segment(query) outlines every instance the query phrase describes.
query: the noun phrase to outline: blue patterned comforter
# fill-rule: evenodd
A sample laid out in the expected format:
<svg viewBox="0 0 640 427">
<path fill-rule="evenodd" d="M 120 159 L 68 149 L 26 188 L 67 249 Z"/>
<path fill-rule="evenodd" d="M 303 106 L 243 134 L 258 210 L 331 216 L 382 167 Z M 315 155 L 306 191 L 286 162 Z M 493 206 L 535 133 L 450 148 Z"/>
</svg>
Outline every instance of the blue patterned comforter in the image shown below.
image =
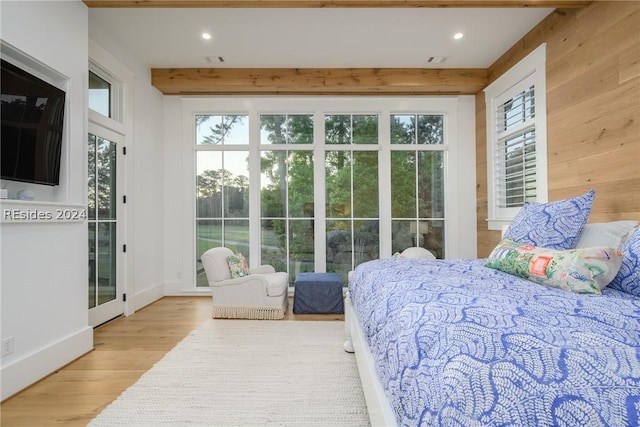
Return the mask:
<svg viewBox="0 0 640 427">
<path fill-rule="evenodd" d="M 382 259 L 361 264 L 355 270 L 349 287 L 351 299 L 376 363 L 378 374 L 396 415 L 399 426 L 637 426 L 640 422 L 640 298 L 605 287 L 602 295 L 587 296 L 542 286 L 483 266 L 483 260 Z"/>
</svg>

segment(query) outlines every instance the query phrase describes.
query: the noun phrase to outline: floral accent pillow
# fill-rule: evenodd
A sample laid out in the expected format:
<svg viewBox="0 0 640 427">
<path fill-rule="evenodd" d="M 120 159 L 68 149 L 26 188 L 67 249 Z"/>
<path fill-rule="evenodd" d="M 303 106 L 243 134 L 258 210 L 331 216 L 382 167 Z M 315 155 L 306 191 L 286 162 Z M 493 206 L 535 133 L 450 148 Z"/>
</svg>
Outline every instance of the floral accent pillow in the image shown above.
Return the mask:
<svg viewBox="0 0 640 427">
<path fill-rule="evenodd" d="M 623 259 L 621 267 L 618 273 L 611 283 L 609 287 L 640 297 L 640 228 L 635 230 L 634 234 L 626 241 L 621 250 L 623 254 Z"/>
<path fill-rule="evenodd" d="M 552 249 L 565 250 L 574 248 L 583 228 L 589 217 L 595 194 L 593 189 L 581 196 L 548 203 L 526 202 L 523 207 L 516 215 L 503 236 L 519 242 Z"/>
<path fill-rule="evenodd" d="M 236 278 L 243 277 L 249 275 L 249 270 L 247 261 L 242 253 L 238 253 L 229 256 L 227 260 L 232 278 Z"/>
<path fill-rule="evenodd" d="M 600 294 L 602 289 L 610 283 L 619 271 L 623 256 L 622 252 L 614 248 L 602 247 L 583 248 L 563 251 L 519 243 L 510 239 L 503 239 L 494 249 L 485 263 L 486 267 L 497 269 L 506 273 L 521 277 L 536 283 L 576 293 Z"/>
</svg>

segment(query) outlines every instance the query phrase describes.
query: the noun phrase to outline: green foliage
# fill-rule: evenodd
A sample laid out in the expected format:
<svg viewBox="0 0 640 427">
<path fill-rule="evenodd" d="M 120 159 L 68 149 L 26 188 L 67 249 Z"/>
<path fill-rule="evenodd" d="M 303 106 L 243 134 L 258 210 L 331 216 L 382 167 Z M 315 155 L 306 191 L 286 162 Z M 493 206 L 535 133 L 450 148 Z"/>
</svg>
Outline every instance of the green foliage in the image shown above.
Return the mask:
<svg viewBox="0 0 640 427">
<path fill-rule="evenodd" d="M 222 216 L 222 210 L 224 206 L 226 216 L 231 217 L 248 217 L 248 212 L 249 182 L 248 177 L 243 175 L 235 176 L 230 171 L 223 169 L 217 170 L 206 170 L 196 176 L 196 192 L 197 196 L 196 207 L 197 210 L 196 215 L 200 218 L 218 218 Z"/>
<path fill-rule="evenodd" d="M 407 114 L 403 115 L 393 115 L 391 119 L 391 144 L 443 144 L 444 126 L 444 119 L 442 115 L 420 115 Z"/>
<path fill-rule="evenodd" d="M 198 127 L 204 122 L 213 118 L 220 118 L 220 121 L 209 128 L 210 134 L 203 137 L 202 144 L 224 144 L 225 139 L 236 124 L 242 123 L 245 116 L 234 115 L 214 116 L 210 116 L 196 116 L 196 127 Z"/>
<path fill-rule="evenodd" d="M 412 151 L 391 151 L 391 177 L 392 199 L 392 218 L 408 218 L 415 217 L 416 197 L 416 152 Z"/>
<path fill-rule="evenodd" d="M 325 117 L 325 143 L 337 146 L 325 153 L 325 189 L 327 197 L 327 232 L 333 232 L 336 253 L 356 253 L 355 265 L 379 255 L 379 179 L 378 150 L 361 151 L 341 148 L 355 144 L 378 144 L 378 117 L 374 115 L 330 115 Z M 296 263 L 296 268 L 304 269 L 313 264 L 314 240 L 314 152 L 310 150 L 279 149 L 262 151 L 260 161 L 261 183 L 262 261 L 285 269 L 288 263 Z M 442 151 L 391 150 L 392 217 L 405 219 L 441 217 L 444 204 L 443 171 L 444 156 Z M 196 177 L 198 201 L 197 206 L 199 218 L 223 218 L 222 201 L 224 195 L 227 206 L 237 199 L 248 209 L 248 178 L 244 176 L 234 176 L 226 169 L 204 171 Z M 437 144 L 443 144 L 443 115 L 392 115 L 390 143 L 402 145 Z M 313 115 L 284 115 L 261 115 L 260 120 L 262 144 L 313 144 Z M 241 123 L 243 116 L 220 116 L 220 123 L 209 128 L 209 135 L 203 139 L 205 144 L 220 144 L 236 123 Z M 430 227 L 428 244 L 437 252 L 443 251 L 443 227 Z M 354 268 L 350 254 L 348 258 L 335 256 L 335 265 L 327 267 L 342 272 Z M 402 233 L 404 239 L 411 239 L 407 225 Z M 248 218 L 248 210 L 239 211 L 241 217 Z M 225 211 L 224 222 L 229 219 L 230 213 Z"/>
<path fill-rule="evenodd" d="M 289 153 L 288 174 L 288 189 L 289 211 L 289 217 L 308 217 L 313 213 L 314 191 L 314 172 L 313 151 L 296 151 Z"/>
<path fill-rule="evenodd" d="M 353 216 L 360 218 L 376 218 L 379 216 L 378 207 L 379 193 L 378 170 L 378 151 L 369 151 L 359 152 L 353 152 L 354 159 L 353 168 Z"/>
<path fill-rule="evenodd" d="M 115 199 L 116 193 L 116 170 L 117 144 L 106 139 L 89 134 L 88 149 L 88 219 L 95 219 L 115 219 L 116 209 Z"/>
</svg>

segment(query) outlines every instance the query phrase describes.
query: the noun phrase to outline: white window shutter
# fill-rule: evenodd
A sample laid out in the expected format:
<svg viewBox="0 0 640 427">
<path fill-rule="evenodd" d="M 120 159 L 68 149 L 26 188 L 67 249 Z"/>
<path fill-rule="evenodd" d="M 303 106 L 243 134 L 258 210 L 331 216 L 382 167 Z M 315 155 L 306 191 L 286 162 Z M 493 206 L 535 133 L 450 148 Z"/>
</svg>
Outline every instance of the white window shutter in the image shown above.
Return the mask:
<svg viewBox="0 0 640 427">
<path fill-rule="evenodd" d="M 487 139 L 488 213 L 489 229 L 499 230 L 504 224 L 508 223 L 526 201 L 546 201 L 547 186 L 546 181 L 546 91 L 544 62 L 545 58 L 545 45 L 543 45 L 485 89 L 487 113 Z"/>
</svg>

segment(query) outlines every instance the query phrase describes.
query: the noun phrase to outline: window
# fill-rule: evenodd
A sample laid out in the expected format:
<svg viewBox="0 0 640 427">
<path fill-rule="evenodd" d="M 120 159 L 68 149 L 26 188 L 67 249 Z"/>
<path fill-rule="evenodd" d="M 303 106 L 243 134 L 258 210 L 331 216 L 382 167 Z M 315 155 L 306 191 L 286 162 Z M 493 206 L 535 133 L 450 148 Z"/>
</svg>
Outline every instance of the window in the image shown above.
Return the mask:
<svg viewBox="0 0 640 427">
<path fill-rule="evenodd" d="M 349 114 L 327 114 L 324 118 L 325 151 L 324 156 L 325 173 L 326 261 L 326 272 L 337 272 L 346 284 L 348 272 L 363 262 L 379 258 L 379 207 L 378 158 L 379 120 L 377 115 Z"/>
<path fill-rule="evenodd" d="M 511 220 L 525 202 L 532 201 L 547 202 L 546 101 L 545 66 L 545 45 L 543 44 L 528 56 L 493 83 L 485 90 L 487 117 L 487 167 L 489 200 L 488 209 L 489 229 L 499 230 Z"/>
<path fill-rule="evenodd" d="M 112 129 L 124 135 L 130 127 L 125 112 L 131 110 L 131 94 L 126 90 L 131 90 L 133 83 L 133 77 L 130 71 L 95 43 L 90 43 L 91 58 L 89 59 L 88 82 L 88 95 L 89 121 Z"/>
<path fill-rule="evenodd" d="M 223 245 L 244 254 L 252 267 L 267 263 L 289 274 L 291 286 L 300 272 L 337 272 L 346 286 L 349 271 L 369 260 L 388 257 L 411 246 L 423 246 L 439 257 L 475 257 L 475 244 L 467 244 L 475 235 L 475 187 L 473 123 L 474 97 L 366 98 L 286 97 L 282 98 L 205 99 L 192 98 L 182 99 L 185 134 L 189 145 L 183 151 L 191 156 L 182 163 L 186 170 L 193 164 L 192 175 L 185 174 L 185 186 L 192 188 L 193 199 L 185 200 L 179 209 L 193 212 L 186 227 L 193 229 L 193 252 L 184 257 L 185 270 L 193 274 L 193 287 L 204 289 L 208 285 L 199 257 L 209 248 Z"/>
<path fill-rule="evenodd" d="M 111 83 L 110 83 L 92 71 L 89 71 L 89 107 L 90 109 L 99 113 L 106 117 L 111 117 Z"/>
<path fill-rule="evenodd" d="M 197 286 L 209 286 L 200 259 L 201 255 L 208 249 L 218 246 L 225 246 L 236 252 L 242 252 L 249 262 L 249 177 L 248 152 L 249 140 L 247 122 L 247 116 L 239 115 L 199 115 L 195 117 L 196 128 L 196 228 Z"/>
<path fill-rule="evenodd" d="M 346 284 L 348 272 L 361 263 L 380 257 L 380 193 L 390 187 L 379 182 L 380 118 L 379 114 L 326 114 L 315 124 L 313 114 L 278 114 L 259 114 L 260 231 L 260 263 L 270 264 L 279 271 L 288 271 L 291 285 L 300 272 L 317 271 L 316 261 L 324 262 L 324 271 L 338 273 Z M 249 184 L 250 170 L 249 115 L 196 115 L 196 255 L 197 286 L 208 286 L 199 257 L 213 246 L 226 246 L 249 257 L 250 233 Z M 395 253 L 411 246 L 425 247 L 439 257 L 444 257 L 444 116 L 440 114 L 400 114 L 387 116 L 389 132 L 386 151 L 391 153 L 392 248 Z M 323 127 L 324 142 L 322 151 L 314 150 L 314 134 L 318 123 Z M 324 237 L 317 239 L 315 221 L 322 220 Z M 317 240 L 322 240 L 323 260 L 316 260 Z M 323 168 L 324 183 L 317 185 L 317 167 Z M 324 195 L 323 208 L 317 210 L 317 191 Z"/>
<path fill-rule="evenodd" d="M 514 94 L 509 93 L 507 99 L 499 100 L 497 108 L 496 135 L 497 142 L 492 161 L 497 172 L 498 182 L 496 188 L 496 202 L 499 209 L 522 207 L 525 201 L 537 201 L 536 172 L 535 104 L 535 87 L 530 76 L 525 81 L 523 87 L 518 89 Z"/>
<path fill-rule="evenodd" d="M 298 273 L 314 271 L 315 258 L 314 253 L 314 154 L 312 148 L 314 129 L 313 115 L 263 114 L 260 118 L 260 157 L 261 253 L 262 263 L 271 265 L 279 271 L 289 271 L 289 279 L 293 284 Z"/>
<path fill-rule="evenodd" d="M 444 216 L 444 116 L 440 114 L 397 114 L 391 116 L 391 182 L 392 252 L 400 252 L 409 246 L 418 246 L 426 248 L 439 258 L 444 258 L 445 251 Z"/>
</svg>

